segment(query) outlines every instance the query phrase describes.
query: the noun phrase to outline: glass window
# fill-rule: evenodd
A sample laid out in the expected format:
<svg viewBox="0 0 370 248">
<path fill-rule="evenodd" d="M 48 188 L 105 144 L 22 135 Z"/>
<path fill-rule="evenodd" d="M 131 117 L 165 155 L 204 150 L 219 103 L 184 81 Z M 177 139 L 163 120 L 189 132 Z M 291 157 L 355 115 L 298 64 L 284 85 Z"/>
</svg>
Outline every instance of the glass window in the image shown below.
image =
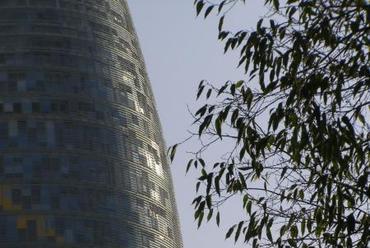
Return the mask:
<svg viewBox="0 0 370 248">
<path fill-rule="evenodd" d="M 32 241 L 37 240 L 38 238 L 38 234 L 37 229 L 36 220 L 28 220 L 27 223 L 27 240 Z"/>
<path fill-rule="evenodd" d="M 12 192 L 12 200 L 13 204 L 17 205 L 21 204 L 22 193 L 20 189 L 13 189 Z"/>
<path fill-rule="evenodd" d="M 135 114 L 131 114 L 131 119 L 133 124 L 138 125 L 139 125 L 139 119 L 137 115 Z"/>
<path fill-rule="evenodd" d="M 41 111 L 41 107 L 39 102 L 32 102 L 32 112 L 35 113 L 39 113 Z"/>
<path fill-rule="evenodd" d="M 5 103 L 4 106 L 4 112 L 8 113 L 12 113 L 13 111 L 13 104 L 11 103 Z"/>
<path fill-rule="evenodd" d="M 55 0 L 29 0 L 29 1 L 30 6 L 34 6 L 51 7 L 56 7 L 56 3 Z"/>
<path fill-rule="evenodd" d="M 21 113 L 22 111 L 22 104 L 20 103 L 14 103 L 13 106 L 14 112 L 17 113 Z"/>
</svg>

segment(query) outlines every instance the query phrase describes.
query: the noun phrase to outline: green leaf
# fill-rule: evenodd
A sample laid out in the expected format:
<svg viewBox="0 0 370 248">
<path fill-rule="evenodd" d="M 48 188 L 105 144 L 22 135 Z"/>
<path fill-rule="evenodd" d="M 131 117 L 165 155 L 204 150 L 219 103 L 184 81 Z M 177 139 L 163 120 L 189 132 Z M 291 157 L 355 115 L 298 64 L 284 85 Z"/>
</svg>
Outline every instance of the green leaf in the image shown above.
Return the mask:
<svg viewBox="0 0 370 248">
<path fill-rule="evenodd" d="M 205 12 L 204 17 L 204 18 L 208 18 L 207 17 L 212 11 L 214 7 L 214 5 L 212 5 L 208 7 Z"/>
<path fill-rule="evenodd" d="M 204 212 L 203 211 L 201 212 L 200 213 L 198 217 L 198 227 L 199 229 L 201 225 L 204 217 Z"/>
<path fill-rule="evenodd" d="M 227 83 L 221 87 L 218 92 L 218 96 L 223 93 L 226 88 L 228 87 L 228 83 Z"/>
<path fill-rule="evenodd" d="M 196 99 L 200 99 L 199 98 L 201 95 L 205 87 L 206 86 L 201 86 L 198 91 Z"/>
<path fill-rule="evenodd" d="M 272 229 L 268 228 L 266 230 L 267 239 L 268 238 L 270 242 L 274 242 L 271 232 L 271 230 Z"/>
<path fill-rule="evenodd" d="M 290 245 L 293 247 L 297 247 L 297 245 L 296 241 L 292 239 L 288 239 L 289 246 Z"/>
<path fill-rule="evenodd" d="M 201 118 L 206 112 L 208 107 L 208 105 L 205 105 L 199 109 L 198 110 L 195 115 L 198 116 L 198 114 Z"/>
<path fill-rule="evenodd" d="M 216 218 L 216 222 L 217 226 L 220 226 L 220 212 L 217 212 Z"/>
<path fill-rule="evenodd" d="M 222 30 L 223 25 L 224 21 L 224 16 L 223 16 L 219 19 L 219 22 L 218 29 L 220 33 Z"/>
<path fill-rule="evenodd" d="M 288 166 L 285 166 L 282 170 L 280 177 L 280 180 L 283 178 L 286 173 L 288 169 Z"/>
<path fill-rule="evenodd" d="M 222 120 L 219 118 L 217 118 L 215 122 L 215 126 L 217 135 L 222 139 Z"/>
<path fill-rule="evenodd" d="M 238 225 L 234 239 L 235 243 L 237 241 L 240 235 L 241 230 L 244 224 L 244 221 L 240 221 Z"/>
<path fill-rule="evenodd" d="M 211 195 L 207 195 L 206 200 L 206 202 L 208 209 L 212 209 L 212 196 Z"/>
<path fill-rule="evenodd" d="M 210 123 L 211 123 L 213 117 L 212 113 L 211 115 L 208 115 L 204 120 L 199 127 L 198 134 L 200 136 L 201 136 L 204 130 L 208 128 Z"/>
<path fill-rule="evenodd" d="M 213 215 L 214 210 L 212 209 L 210 209 L 208 214 L 207 217 L 207 221 L 208 223 L 211 219 Z"/>
<path fill-rule="evenodd" d="M 239 154 L 239 160 L 242 161 L 245 155 L 246 149 L 245 148 L 241 148 Z"/>
<path fill-rule="evenodd" d="M 219 14 L 222 10 L 226 2 L 227 1 L 222 1 L 219 6 L 218 8 L 218 12 Z"/>
<path fill-rule="evenodd" d="M 226 234 L 225 240 L 226 239 L 228 239 L 230 237 L 233 232 L 235 228 L 235 225 L 230 228 L 229 229 L 227 233 Z"/>
<path fill-rule="evenodd" d="M 206 98 L 207 99 L 209 99 L 212 93 L 212 89 L 210 89 L 207 91 Z"/>
<path fill-rule="evenodd" d="M 304 218 L 301 222 L 301 229 L 302 237 L 305 233 L 306 227 L 306 221 Z"/>
<path fill-rule="evenodd" d="M 310 218 L 308 218 L 307 221 L 307 228 L 309 232 L 312 232 L 312 222 Z"/>
<path fill-rule="evenodd" d="M 298 230 L 297 226 L 293 225 L 290 229 L 290 233 L 291 237 L 295 239 L 296 237 L 297 239 L 298 234 Z"/>
<path fill-rule="evenodd" d="M 349 234 L 353 233 L 355 229 L 356 225 L 356 221 L 354 216 L 355 215 L 351 214 L 347 216 L 347 229 Z"/>
<path fill-rule="evenodd" d="M 214 179 L 214 183 L 216 192 L 219 196 L 221 195 L 220 186 L 220 177 L 218 176 L 217 175 Z"/>
<path fill-rule="evenodd" d="M 283 225 L 280 229 L 280 237 L 283 237 L 286 231 L 286 225 Z"/>
<path fill-rule="evenodd" d="M 188 172 L 193 162 L 193 159 L 190 159 L 188 162 L 186 169 L 186 174 Z"/>
<path fill-rule="evenodd" d="M 173 162 L 175 154 L 176 154 L 176 150 L 178 146 L 178 144 L 176 144 L 170 148 L 170 161 Z"/>
<path fill-rule="evenodd" d="M 235 85 L 236 88 L 240 88 L 244 83 L 244 82 L 245 81 L 242 80 L 238 81 Z"/>
<path fill-rule="evenodd" d="M 246 195 L 248 194 L 244 195 L 243 200 L 243 208 L 245 208 L 247 203 L 249 199 L 248 195 Z"/>
<path fill-rule="evenodd" d="M 204 2 L 202 0 L 200 1 L 196 4 L 196 9 L 197 17 L 199 15 L 204 6 Z"/>
<path fill-rule="evenodd" d="M 247 208 L 247 212 L 250 216 L 251 215 L 252 203 L 252 201 L 250 201 L 247 203 L 247 207 L 246 210 Z"/>
<path fill-rule="evenodd" d="M 205 161 L 201 158 L 198 159 L 198 160 L 203 168 L 204 168 L 206 164 L 205 165 Z"/>
</svg>

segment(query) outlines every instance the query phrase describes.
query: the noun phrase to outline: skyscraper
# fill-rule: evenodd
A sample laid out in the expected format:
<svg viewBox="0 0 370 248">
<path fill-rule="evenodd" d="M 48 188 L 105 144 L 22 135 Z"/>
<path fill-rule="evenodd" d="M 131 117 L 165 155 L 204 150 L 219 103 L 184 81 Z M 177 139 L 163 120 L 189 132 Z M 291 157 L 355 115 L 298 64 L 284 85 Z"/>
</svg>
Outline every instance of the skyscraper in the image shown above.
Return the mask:
<svg viewBox="0 0 370 248">
<path fill-rule="evenodd" d="M 141 53 L 125 0 L 0 0 L 0 248 L 27 247 L 47 248 L 52 247 L 101 248 L 178 248 L 182 246 L 170 173 L 165 154 L 164 144 L 152 92 Z"/>
</svg>

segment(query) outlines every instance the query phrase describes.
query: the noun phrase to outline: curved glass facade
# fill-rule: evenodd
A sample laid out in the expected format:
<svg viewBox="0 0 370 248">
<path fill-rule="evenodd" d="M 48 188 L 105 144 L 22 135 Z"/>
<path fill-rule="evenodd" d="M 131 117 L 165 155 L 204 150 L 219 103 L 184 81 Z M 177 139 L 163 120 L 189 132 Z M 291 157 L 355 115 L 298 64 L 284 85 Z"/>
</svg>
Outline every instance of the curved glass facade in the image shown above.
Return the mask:
<svg viewBox="0 0 370 248">
<path fill-rule="evenodd" d="M 47 248 L 51 247 L 112 248 L 178 248 L 182 247 L 170 172 L 166 159 L 159 121 L 141 53 L 125 0 L 0 0 L 0 247 L 28 247 Z"/>
</svg>

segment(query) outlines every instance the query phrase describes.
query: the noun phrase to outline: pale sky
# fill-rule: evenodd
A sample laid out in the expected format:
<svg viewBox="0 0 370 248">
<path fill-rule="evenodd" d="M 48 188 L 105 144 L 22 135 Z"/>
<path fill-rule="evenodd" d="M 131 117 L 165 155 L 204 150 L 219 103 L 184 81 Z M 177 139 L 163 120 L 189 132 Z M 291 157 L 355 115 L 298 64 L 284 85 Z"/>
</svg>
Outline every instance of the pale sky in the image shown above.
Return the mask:
<svg viewBox="0 0 370 248">
<path fill-rule="evenodd" d="M 237 55 L 223 55 L 223 46 L 217 39 L 217 19 L 213 19 L 204 21 L 203 18 L 196 18 L 192 0 L 128 0 L 134 22 L 139 38 L 145 59 L 148 72 L 154 92 L 165 138 L 167 145 L 172 145 L 180 141 L 187 136 L 186 130 L 190 128 L 192 120 L 187 109 L 187 105 L 194 110 L 199 105 L 195 101 L 196 90 L 200 80 L 205 79 L 216 82 L 223 83 L 228 80 L 237 80 L 243 77 L 242 71 L 236 69 L 237 61 Z M 245 245 L 239 244 L 235 246 L 232 240 L 225 241 L 225 229 L 232 223 L 238 221 L 238 211 L 240 211 L 240 203 L 236 201 L 229 204 L 229 213 L 222 216 L 223 229 L 218 228 L 213 222 L 203 226 L 198 230 L 193 218 L 194 213 L 191 203 L 195 195 L 195 183 L 196 174 L 185 175 L 185 170 L 187 159 L 185 151 L 181 148 L 175 161 L 171 166 L 184 244 L 184 248 L 210 247 L 215 248 L 248 247 Z M 264 1 L 250 0 L 247 8 L 238 8 L 228 22 L 231 27 L 247 27 L 253 25 L 254 21 L 261 13 L 262 6 L 255 3 Z"/>
</svg>

